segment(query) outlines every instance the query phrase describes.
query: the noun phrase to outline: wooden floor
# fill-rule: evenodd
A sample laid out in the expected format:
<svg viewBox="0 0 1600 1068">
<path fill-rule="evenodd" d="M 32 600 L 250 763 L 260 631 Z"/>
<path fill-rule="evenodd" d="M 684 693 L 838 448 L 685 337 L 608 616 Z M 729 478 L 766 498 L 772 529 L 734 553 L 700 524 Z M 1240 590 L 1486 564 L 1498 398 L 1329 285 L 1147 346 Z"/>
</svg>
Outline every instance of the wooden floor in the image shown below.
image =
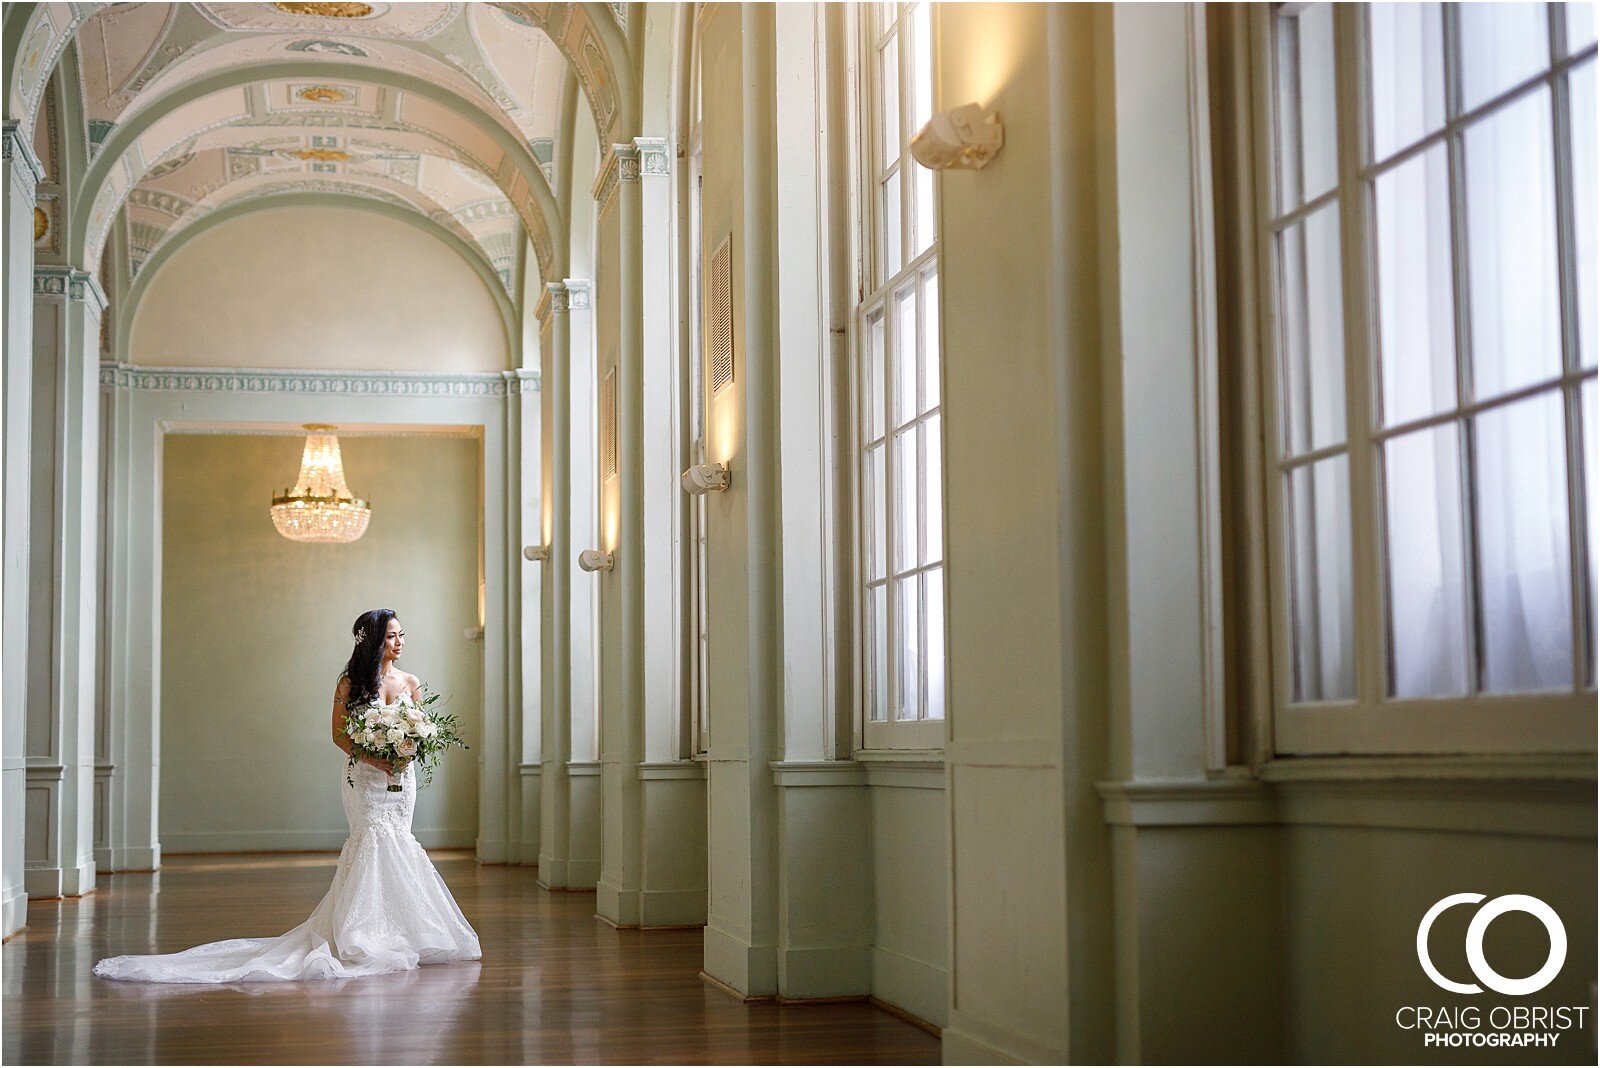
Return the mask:
<svg viewBox="0 0 1600 1068">
<path fill-rule="evenodd" d="M 329 886 L 337 854 L 247 854 L 171 857 L 161 872 L 103 875 L 94 894 L 30 904 L 27 927 L 3 945 L 3 1026 L 0 1049 L 5 1064 L 321 1063 L 325 1064 L 534 1063 L 789 1063 L 938 1064 L 940 1040 L 868 1004 L 744 1004 L 701 980 L 701 930 L 617 931 L 594 917 L 594 893 L 554 893 L 538 889 L 533 868 L 477 865 L 468 852 L 434 851 L 432 857 L 483 942 L 484 960 L 427 966 L 400 974 L 341 980 L 201 986 L 115 982 L 92 977 L 90 968 L 101 957 L 123 953 L 168 952 L 227 937 L 276 935 L 303 921 Z"/>
</svg>

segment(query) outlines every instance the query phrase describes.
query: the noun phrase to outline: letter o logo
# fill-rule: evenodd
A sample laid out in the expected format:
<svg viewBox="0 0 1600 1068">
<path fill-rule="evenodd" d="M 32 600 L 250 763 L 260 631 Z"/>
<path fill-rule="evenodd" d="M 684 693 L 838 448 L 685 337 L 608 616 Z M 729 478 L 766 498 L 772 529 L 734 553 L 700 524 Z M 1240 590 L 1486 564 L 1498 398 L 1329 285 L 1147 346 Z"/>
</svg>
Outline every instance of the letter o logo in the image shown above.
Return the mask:
<svg viewBox="0 0 1600 1068">
<path fill-rule="evenodd" d="M 1481 985 L 1451 981 L 1436 969 L 1429 956 L 1428 938 L 1432 925 L 1440 914 L 1458 904 L 1476 904 L 1485 900 L 1485 894 L 1461 893 L 1442 898 L 1430 908 L 1419 925 L 1417 936 L 1417 954 L 1422 968 L 1434 983 L 1444 989 L 1463 994 L 1481 993 L 1484 987 L 1506 995 L 1526 995 L 1542 990 L 1554 979 L 1564 964 L 1569 948 L 1564 925 L 1556 912 L 1543 901 L 1530 895 L 1514 894 L 1500 896 L 1483 905 L 1470 921 L 1465 942 L 1468 964 Z M 1483 941 L 1489 925 L 1500 916 L 1513 911 L 1524 912 L 1543 922 L 1550 939 L 1550 952 L 1544 965 L 1530 976 L 1520 979 L 1508 978 L 1495 971 L 1484 956 Z"/>
</svg>

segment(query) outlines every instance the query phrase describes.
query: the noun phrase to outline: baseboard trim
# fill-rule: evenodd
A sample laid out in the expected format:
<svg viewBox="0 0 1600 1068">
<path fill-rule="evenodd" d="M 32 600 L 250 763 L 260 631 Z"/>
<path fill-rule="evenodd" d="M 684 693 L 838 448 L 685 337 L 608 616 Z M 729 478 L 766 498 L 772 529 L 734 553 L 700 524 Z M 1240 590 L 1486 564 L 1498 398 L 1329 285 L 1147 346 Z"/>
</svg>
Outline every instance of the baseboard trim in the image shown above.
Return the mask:
<svg viewBox="0 0 1600 1068">
<path fill-rule="evenodd" d="M 756 995 L 746 995 L 724 982 L 702 971 L 698 973 L 701 979 L 714 988 L 735 999 L 744 1003 L 769 1002 L 776 1000 L 776 994 Z"/>
<path fill-rule="evenodd" d="M 875 996 L 869 996 L 865 999 L 875 1007 L 937 1038 L 942 1038 L 943 1032 L 942 1028 L 900 1007 L 885 1001 Z"/>
</svg>

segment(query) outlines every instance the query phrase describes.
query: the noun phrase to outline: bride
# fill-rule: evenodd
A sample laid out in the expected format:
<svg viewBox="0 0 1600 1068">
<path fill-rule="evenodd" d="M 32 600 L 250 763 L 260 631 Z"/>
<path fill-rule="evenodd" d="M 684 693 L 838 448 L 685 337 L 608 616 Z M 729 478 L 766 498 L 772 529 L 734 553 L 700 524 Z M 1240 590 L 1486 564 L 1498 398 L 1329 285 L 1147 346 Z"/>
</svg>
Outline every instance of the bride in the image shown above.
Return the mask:
<svg viewBox="0 0 1600 1068">
<path fill-rule="evenodd" d="M 168 983 L 201 983 L 344 978 L 413 969 L 422 964 L 481 958 L 479 939 L 411 830 L 416 793 L 416 769 L 409 758 L 392 767 L 389 762 L 364 755 L 341 781 L 343 805 L 350 832 L 341 852 L 329 891 L 304 923 L 276 938 L 234 938 L 166 954 L 113 956 L 95 963 L 92 973 L 103 978 Z M 419 681 L 396 667 L 406 637 L 393 610 L 379 609 L 363 613 L 352 627 L 356 645 L 335 689 L 332 720 L 333 741 L 348 755 L 353 745 L 342 729 L 345 711 L 370 704 L 391 705 L 407 694 L 417 700 Z M 391 774 L 401 780 L 401 791 L 387 790 Z"/>
</svg>

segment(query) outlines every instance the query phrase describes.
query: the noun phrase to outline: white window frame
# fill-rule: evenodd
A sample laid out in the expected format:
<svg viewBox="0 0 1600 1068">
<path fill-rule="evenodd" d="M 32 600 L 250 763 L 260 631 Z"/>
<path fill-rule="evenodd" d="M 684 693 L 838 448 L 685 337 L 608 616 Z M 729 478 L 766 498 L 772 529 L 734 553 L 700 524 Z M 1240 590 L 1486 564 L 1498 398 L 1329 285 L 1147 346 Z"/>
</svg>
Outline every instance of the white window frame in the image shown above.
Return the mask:
<svg viewBox="0 0 1600 1068">
<path fill-rule="evenodd" d="M 937 176 L 915 164 L 907 146 L 914 131 L 907 25 L 913 10 L 928 4 L 928 92 L 931 99 L 937 83 L 934 10 L 927 0 L 912 3 L 860 4 L 854 25 L 857 65 L 857 146 L 859 225 L 858 304 L 853 319 L 851 373 L 853 407 L 851 447 L 854 469 L 855 582 L 857 635 L 856 729 L 859 750 L 942 750 L 948 706 L 948 600 L 944 551 L 937 560 L 899 564 L 893 550 L 899 502 L 894 491 L 892 438 L 906 436 L 917 450 L 916 485 L 926 485 L 928 460 L 917 446 L 920 425 L 938 420 L 942 453 L 942 402 L 921 411 L 924 385 L 917 382 L 913 416 L 894 423 L 894 355 L 906 341 L 900 337 L 896 303 L 909 288 L 915 290 L 917 335 L 910 366 L 922 369 L 930 329 L 936 333 L 931 343 L 938 348 L 937 322 L 928 322 L 924 304 L 928 282 L 939 274 L 937 223 L 927 247 L 910 256 L 918 186 L 936 202 Z M 904 717 L 898 685 L 903 651 L 896 640 L 901 607 L 893 584 L 911 578 L 924 591 L 918 599 L 922 660 L 927 658 L 928 628 L 924 574 L 939 574 L 944 624 L 941 630 L 944 717 L 928 718 L 928 665 L 920 666 L 915 716 Z M 879 124 L 881 83 L 876 50 L 893 34 L 899 75 L 894 88 L 900 129 L 898 158 L 880 168 L 884 133 Z M 873 447 L 884 454 L 885 548 L 890 560 L 881 579 L 869 579 L 871 522 L 866 460 Z M 883 389 L 880 434 L 866 441 L 868 390 L 862 374 L 870 342 L 869 324 L 875 315 L 883 315 L 885 344 L 881 356 Z M 872 641 L 871 589 L 887 586 L 886 719 L 871 719 L 876 681 Z M 896 172 L 901 175 L 898 210 L 901 267 L 890 274 L 883 239 L 881 180 Z M 881 15 L 887 7 L 897 12 L 893 28 L 879 33 Z M 943 507 L 938 521 L 941 548 L 945 545 Z M 927 516 L 919 513 L 917 530 L 926 526 Z M 925 108 L 930 114 L 936 105 L 930 98 Z"/>
<path fill-rule="evenodd" d="M 688 116 L 683 149 L 688 162 L 686 186 L 690 275 L 688 356 L 685 368 L 689 398 L 688 459 L 691 465 L 707 461 L 706 429 L 709 415 L 706 376 L 704 285 L 704 243 L 702 207 L 703 178 L 700 37 L 697 19 L 691 30 Z M 687 521 L 690 550 L 688 578 L 688 632 L 693 646 L 688 651 L 689 673 L 689 756 L 704 758 L 710 750 L 707 693 L 709 658 L 707 566 L 707 495 L 701 494 L 689 497 Z"/>
<path fill-rule="evenodd" d="M 1272 4 L 1253 9 L 1250 34 L 1260 349 L 1263 469 L 1267 516 L 1264 547 L 1270 578 L 1273 706 L 1270 725 L 1277 755 L 1362 755 L 1593 753 L 1595 742 L 1595 698 L 1592 661 L 1595 605 L 1584 606 L 1589 587 L 1586 537 L 1580 385 L 1596 373 L 1578 366 L 1570 129 L 1565 73 L 1594 55 L 1594 45 L 1566 56 L 1560 6 L 1548 7 L 1553 61 L 1546 71 L 1461 114 L 1452 106 L 1442 130 L 1382 160 L 1369 160 L 1366 5 L 1333 5 L 1339 179 L 1333 191 L 1281 212 L 1276 202 L 1278 149 Z M 1381 443 L 1411 429 L 1459 424 L 1474 414 L 1542 391 L 1562 394 L 1567 424 L 1574 681 L 1570 692 L 1395 699 L 1389 696 Z M 1541 85 L 1550 86 L 1554 121 L 1559 303 L 1563 343 L 1561 374 L 1548 382 L 1388 428 L 1376 414 L 1376 323 L 1371 179 L 1442 140 L 1450 143 L 1452 182 L 1459 189 L 1459 131 Z M 1341 452 L 1348 460 L 1353 588 L 1355 694 L 1352 700 L 1294 702 L 1288 577 L 1285 474 L 1293 467 Z M 1344 345 L 1345 445 L 1311 450 L 1289 460 L 1281 447 L 1278 259 L 1274 234 L 1330 203 L 1338 204 Z M 1465 322 L 1467 296 L 1460 243 L 1455 244 L 1457 323 Z M 1469 584 L 1477 585 L 1470 529 L 1465 541 Z M 1455 51 L 1454 14 L 1446 11 L 1446 51 Z M 1464 232 L 1460 194 L 1453 201 L 1455 234 Z M 1464 489 L 1463 521 L 1471 527 L 1471 493 Z M 1458 378 L 1466 342 L 1457 326 Z M 1445 63 L 1448 80 L 1458 81 L 1453 54 Z M 1454 83 L 1445 96 L 1458 100 Z"/>
</svg>

